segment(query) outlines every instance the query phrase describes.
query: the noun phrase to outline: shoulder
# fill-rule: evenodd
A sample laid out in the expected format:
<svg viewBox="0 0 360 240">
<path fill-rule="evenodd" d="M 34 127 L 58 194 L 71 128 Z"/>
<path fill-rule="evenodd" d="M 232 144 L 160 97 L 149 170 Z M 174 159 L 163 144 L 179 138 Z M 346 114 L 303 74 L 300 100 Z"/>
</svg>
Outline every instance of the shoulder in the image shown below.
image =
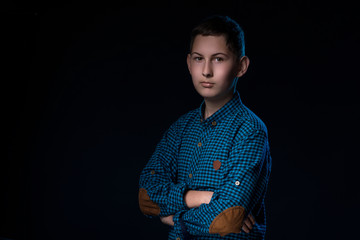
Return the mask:
<svg viewBox="0 0 360 240">
<path fill-rule="evenodd" d="M 253 135 L 260 135 L 265 137 L 266 138 L 268 137 L 268 133 L 267 128 L 264 122 L 252 111 L 244 105 L 241 105 L 241 106 L 235 114 L 235 121 L 238 125 L 238 130 L 236 136 L 236 140 L 243 140 L 248 138 Z"/>
<path fill-rule="evenodd" d="M 178 134 L 182 132 L 185 128 L 189 126 L 189 124 L 194 122 L 198 116 L 198 112 L 199 110 L 200 109 L 196 108 L 184 114 L 180 115 L 180 116 L 176 121 L 172 123 L 168 130 L 168 131 L 172 131 L 177 133 Z"/>
<path fill-rule="evenodd" d="M 195 109 L 194 109 L 180 116 L 175 123 L 179 125 L 183 125 L 190 121 L 193 121 L 197 116 L 198 118 L 198 113 L 199 109 L 197 108 Z"/>
</svg>

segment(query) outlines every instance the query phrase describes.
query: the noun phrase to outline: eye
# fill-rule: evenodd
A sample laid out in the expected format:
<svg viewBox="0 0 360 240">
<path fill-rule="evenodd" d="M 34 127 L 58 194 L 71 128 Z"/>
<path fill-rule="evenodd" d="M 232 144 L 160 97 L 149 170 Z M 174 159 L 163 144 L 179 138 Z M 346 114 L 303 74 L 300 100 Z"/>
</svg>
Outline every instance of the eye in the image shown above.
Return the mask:
<svg viewBox="0 0 360 240">
<path fill-rule="evenodd" d="M 224 59 L 220 57 L 216 57 L 214 60 L 217 62 L 221 62 L 225 60 Z"/>
<path fill-rule="evenodd" d="M 204 58 L 198 56 L 193 58 L 195 61 L 200 61 Z"/>
</svg>

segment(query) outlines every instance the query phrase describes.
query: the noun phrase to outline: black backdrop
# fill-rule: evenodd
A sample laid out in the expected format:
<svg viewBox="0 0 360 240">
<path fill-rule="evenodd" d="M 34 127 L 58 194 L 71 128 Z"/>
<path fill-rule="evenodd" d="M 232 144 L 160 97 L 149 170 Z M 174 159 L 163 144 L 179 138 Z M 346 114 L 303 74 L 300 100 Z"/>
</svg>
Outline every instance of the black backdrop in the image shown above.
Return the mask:
<svg viewBox="0 0 360 240">
<path fill-rule="evenodd" d="M 167 239 L 167 228 L 158 221 L 145 218 L 138 209 L 137 199 L 139 174 L 166 128 L 181 115 L 199 106 L 201 99 L 193 88 L 185 62 L 189 41 L 189 33 L 194 24 L 210 14 L 225 14 L 237 20 L 244 28 L 246 40 L 246 53 L 252 62 L 247 73 L 239 82 L 238 89 L 244 103 L 263 119 L 269 129 L 273 167 L 267 202 L 268 228 L 267 239 L 352 239 L 357 231 L 359 201 L 357 169 L 358 165 L 358 109 L 356 81 L 358 81 L 359 36 L 354 6 L 306 1 L 281 2 L 261 1 L 254 2 L 236 1 L 214 5 L 209 2 L 205 5 L 199 2 L 185 3 L 174 1 L 153 6 L 138 4 L 134 1 L 125 8 L 76 5 L 63 5 L 52 8 L 36 4 L 12 3 L 1 9 L 2 87 L 2 128 L 5 150 L 0 163 L 0 236 L 16 240 L 27 239 Z"/>
</svg>

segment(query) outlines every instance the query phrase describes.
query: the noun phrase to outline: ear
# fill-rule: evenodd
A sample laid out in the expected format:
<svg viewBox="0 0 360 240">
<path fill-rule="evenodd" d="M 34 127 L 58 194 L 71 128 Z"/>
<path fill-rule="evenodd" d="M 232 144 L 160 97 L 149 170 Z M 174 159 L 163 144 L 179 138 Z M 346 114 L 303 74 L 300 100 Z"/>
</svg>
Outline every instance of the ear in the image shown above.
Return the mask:
<svg viewBox="0 0 360 240">
<path fill-rule="evenodd" d="M 188 68 L 190 75 L 191 75 L 190 65 L 191 55 L 189 54 L 187 54 L 187 59 L 186 60 Z"/>
<path fill-rule="evenodd" d="M 236 77 L 240 77 L 244 75 L 246 72 L 249 66 L 250 62 L 249 58 L 247 56 L 243 56 L 239 61 L 238 70 Z"/>
</svg>

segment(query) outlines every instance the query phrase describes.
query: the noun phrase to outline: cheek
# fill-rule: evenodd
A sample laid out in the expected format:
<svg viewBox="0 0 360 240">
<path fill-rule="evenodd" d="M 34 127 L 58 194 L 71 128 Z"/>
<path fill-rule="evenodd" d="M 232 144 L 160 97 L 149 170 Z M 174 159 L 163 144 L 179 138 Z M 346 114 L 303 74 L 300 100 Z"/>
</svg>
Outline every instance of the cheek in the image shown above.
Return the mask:
<svg viewBox="0 0 360 240">
<path fill-rule="evenodd" d="M 218 77 L 224 81 L 228 80 L 232 80 L 235 77 L 233 69 L 232 70 L 231 66 L 222 66 L 222 67 L 218 69 L 217 74 Z"/>
<path fill-rule="evenodd" d="M 194 64 L 196 65 L 192 65 L 190 68 L 190 74 L 194 77 L 198 77 L 200 73 L 200 77 L 202 73 L 202 72 L 200 64 Z"/>
</svg>

